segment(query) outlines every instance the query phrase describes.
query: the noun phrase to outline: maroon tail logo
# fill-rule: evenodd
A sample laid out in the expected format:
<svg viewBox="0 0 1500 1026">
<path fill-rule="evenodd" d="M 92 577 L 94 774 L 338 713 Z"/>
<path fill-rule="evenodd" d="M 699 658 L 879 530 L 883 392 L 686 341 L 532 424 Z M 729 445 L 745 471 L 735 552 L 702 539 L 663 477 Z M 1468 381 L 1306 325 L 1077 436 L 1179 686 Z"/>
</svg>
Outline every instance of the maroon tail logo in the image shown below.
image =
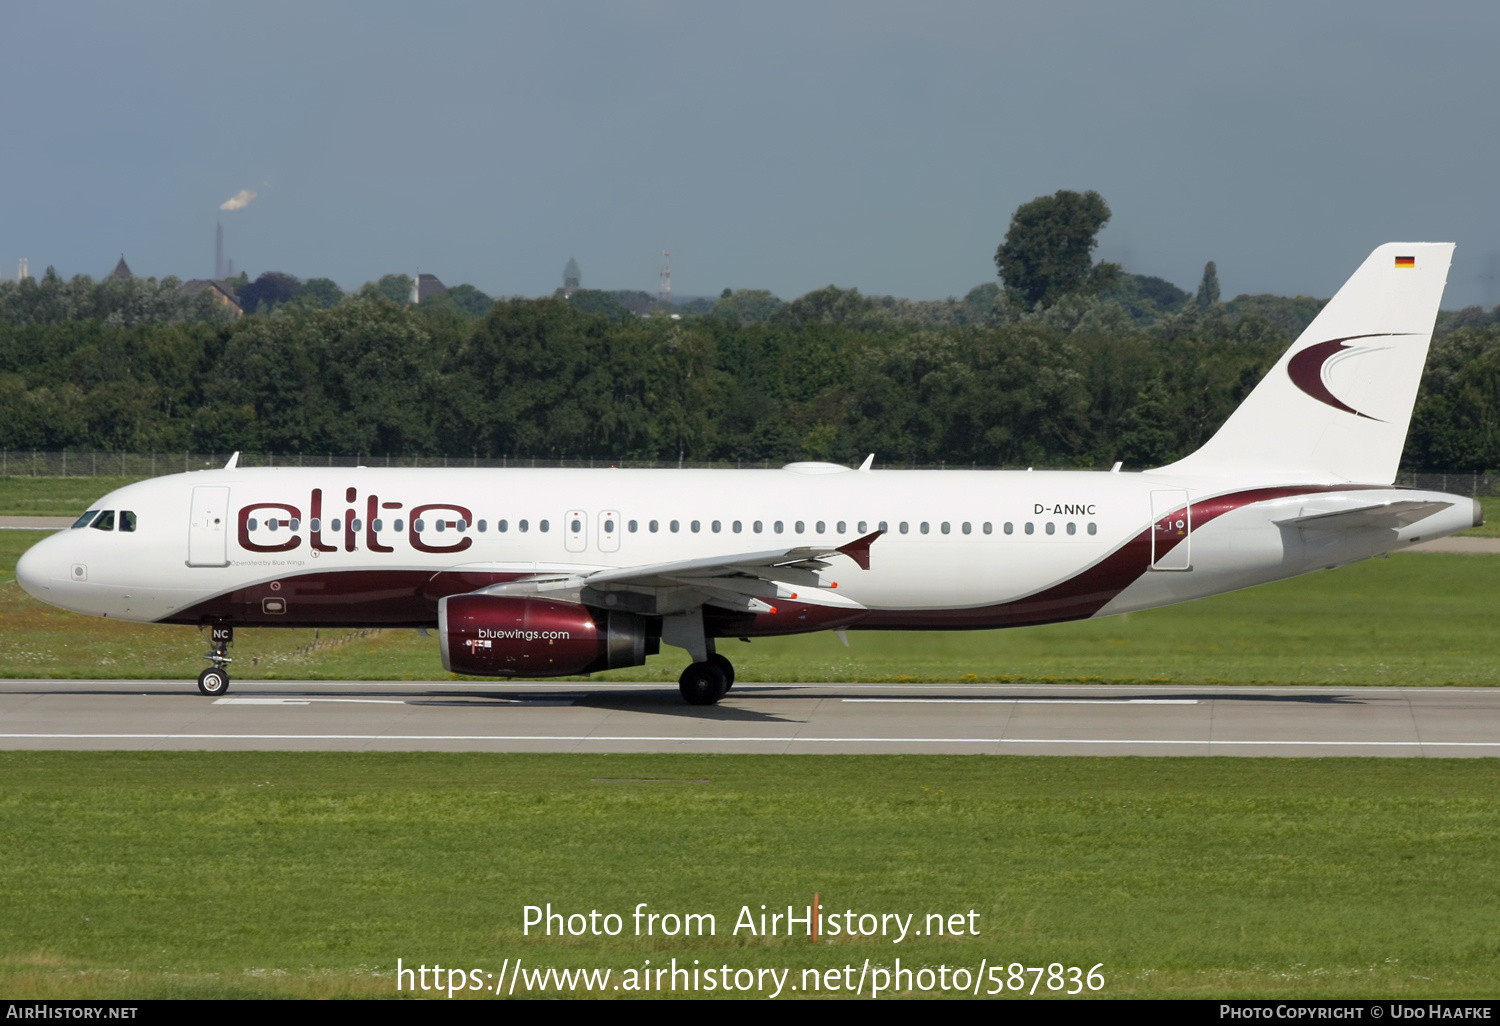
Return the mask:
<svg viewBox="0 0 1500 1026">
<path fill-rule="evenodd" d="M 1287 372 L 1294 384 L 1307 395 L 1331 407 L 1364 419 L 1381 420 L 1353 408 L 1334 395 L 1323 380 L 1323 369 L 1328 360 L 1341 352 L 1350 351 L 1356 348 L 1343 344 L 1356 339 L 1408 335 L 1413 333 L 1372 333 L 1332 339 L 1313 345 L 1296 354 L 1288 363 Z"/>
</svg>

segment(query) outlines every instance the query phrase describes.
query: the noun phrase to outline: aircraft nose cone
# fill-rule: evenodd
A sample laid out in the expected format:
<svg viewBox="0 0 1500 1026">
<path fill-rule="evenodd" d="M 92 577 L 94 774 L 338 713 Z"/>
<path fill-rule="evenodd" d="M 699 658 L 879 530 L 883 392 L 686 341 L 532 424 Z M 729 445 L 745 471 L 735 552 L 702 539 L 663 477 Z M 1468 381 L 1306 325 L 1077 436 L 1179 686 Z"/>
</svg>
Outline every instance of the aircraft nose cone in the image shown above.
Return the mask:
<svg viewBox="0 0 1500 1026">
<path fill-rule="evenodd" d="M 39 552 L 45 542 L 32 547 L 22 554 L 16 565 L 16 578 L 21 587 L 34 598 L 43 599 L 50 583 L 44 568 L 48 559 Z"/>
</svg>

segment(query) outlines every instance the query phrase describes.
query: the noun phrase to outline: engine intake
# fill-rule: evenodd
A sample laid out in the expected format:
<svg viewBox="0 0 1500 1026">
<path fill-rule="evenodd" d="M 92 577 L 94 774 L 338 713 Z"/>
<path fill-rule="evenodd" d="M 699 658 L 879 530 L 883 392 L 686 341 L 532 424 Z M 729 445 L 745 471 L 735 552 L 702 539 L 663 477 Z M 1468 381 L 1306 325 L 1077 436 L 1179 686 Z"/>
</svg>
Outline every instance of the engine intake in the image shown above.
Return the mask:
<svg viewBox="0 0 1500 1026">
<path fill-rule="evenodd" d="M 649 650 L 645 619 L 632 613 L 591 609 L 581 604 L 535 598 L 465 594 L 443 597 L 437 606 L 443 667 L 451 672 L 480 676 L 560 676 L 591 673 L 609 669 L 642 665 Z"/>
</svg>

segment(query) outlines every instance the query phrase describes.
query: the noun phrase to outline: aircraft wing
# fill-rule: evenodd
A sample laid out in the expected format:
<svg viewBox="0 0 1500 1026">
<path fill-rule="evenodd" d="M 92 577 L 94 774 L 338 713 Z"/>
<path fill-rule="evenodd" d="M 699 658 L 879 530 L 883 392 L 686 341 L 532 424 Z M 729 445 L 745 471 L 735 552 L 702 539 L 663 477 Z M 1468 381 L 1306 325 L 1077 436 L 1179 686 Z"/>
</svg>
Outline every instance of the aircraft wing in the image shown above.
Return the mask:
<svg viewBox="0 0 1500 1026">
<path fill-rule="evenodd" d="M 869 569 L 870 545 L 884 532 L 877 531 L 843 545 L 802 546 L 596 571 L 592 573 L 543 575 L 483 588 L 480 594 L 554 594 L 590 604 L 654 614 L 669 614 L 708 604 L 752 612 L 770 612 L 769 597 L 792 598 L 811 604 L 862 609 L 861 605 L 823 586 L 816 572 L 829 566 L 828 559 L 841 554 L 849 557 L 862 569 Z"/>
<path fill-rule="evenodd" d="M 1279 526 L 1292 526 L 1304 529 L 1335 530 L 1358 528 L 1400 529 L 1433 515 L 1449 507 L 1453 503 L 1410 500 L 1399 500 L 1354 509 L 1312 514 L 1276 521 Z"/>
</svg>

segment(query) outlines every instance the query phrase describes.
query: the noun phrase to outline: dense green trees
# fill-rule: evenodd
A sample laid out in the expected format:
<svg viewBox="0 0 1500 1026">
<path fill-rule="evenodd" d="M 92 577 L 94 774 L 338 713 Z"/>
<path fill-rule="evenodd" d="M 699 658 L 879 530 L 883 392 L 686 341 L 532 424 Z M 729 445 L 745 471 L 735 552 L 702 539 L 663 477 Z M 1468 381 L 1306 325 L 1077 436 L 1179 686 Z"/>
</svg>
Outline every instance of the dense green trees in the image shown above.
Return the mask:
<svg viewBox="0 0 1500 1026">
<path fill-rule="evenodd" d="M 1106 284 L 1113 265 L 1093 266 L 1092 253 L 1097 243 L 1096 236 L 1112 215 L 1102 196 L 1091 190 L 1083 194 L 1063 189 L 1052 196 L 1044 196 L 1017 207 L 1004 240 L 995 254 L 995 263 L 1008 292 L 1024 307 L 1050 306 L 1065 295 L 1082 291 L 1094 277 L 1099 285 Z"/>
<path fill-rule="evenodd" d="M 702 316 L 633 315 L 608 293 L 498 302 L 454 290 L 414 306 L 386 298 L 377 286 L 341 300 L 314 278 L 269 313 L 229 321 L 220 308 L 183 297 L 175 282 L 62 280 L 52 274 L 28 283 L 0 282 L 0 446 L 12 449 L 81 448 L 509 457 L 775 462 L 812 458 L 856 462 L 872 451 L 881 463 L 1035 466 L 1155 466 L 1189 452 L 1211 434 L 1322 305 L 1317 299 L 1247 296 L 1202 307 L 1170 283 L 1121 274 L 1107 292 L 1066 295 L 1046 309 L 1016 312 L 991 284 L 958 299 L 916 302 L 829 287 L 784 304 L 768 293 L 732 292 Z M 1406 452 L 1411 468 L 1462 470 L 1500 467 L 1500 328 L 1493 313 L 1463 311 L 1441 318 Z"/>
</svg>

